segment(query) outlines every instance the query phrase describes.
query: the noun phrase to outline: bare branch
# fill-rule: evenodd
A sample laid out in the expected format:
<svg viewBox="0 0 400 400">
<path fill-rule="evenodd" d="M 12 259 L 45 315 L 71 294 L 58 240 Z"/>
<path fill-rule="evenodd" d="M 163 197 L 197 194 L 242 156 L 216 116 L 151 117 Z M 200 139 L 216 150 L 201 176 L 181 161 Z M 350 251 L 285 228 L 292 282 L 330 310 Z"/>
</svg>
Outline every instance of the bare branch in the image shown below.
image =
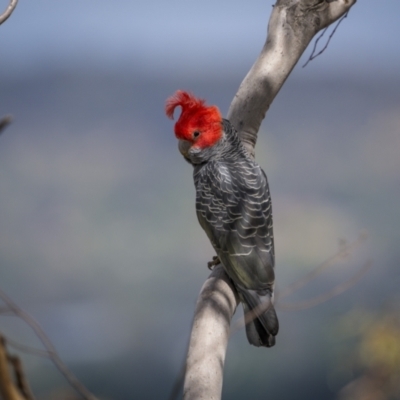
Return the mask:
<svg viewBox="0 0 400 400">
<path fill-rule="evenodd" d="M 281 292 L 277 292 L 276 296 L 277 300 L 286 297 L 290 295 L 304 286 L 316 278 L 319 274 L 332 265 L 337 262 L 347 257 L 358 247 L 365 241 L 367 237 L 367 233 L 362 233 L 357 240 L 352 243 L 345 245 L 335 254 L 322 263 L 307 274 L 292 284 L 288 286 Z"/>
<path fill-rule="evenodd" d="M 347 13 L 357 0 L 278 0 L 275 5 L 269 21 L 267 40 L 257 60 L 241 84 L 231 104 L 228 114 L 228 118 L 238 131 L 241 138 L 249 153 L 253 156 L 259 128 L 272 102 L 306 48 L 316 33 L 328 26 Z"/>
<path fill-rule="evenodd" d="M 292 311 L 297 311 L 306 309 L 311 308 L 315 306 L 325 302 L 339 295 L 354 286 L 366 273 L 372 266 L 372 262 L 368 260 L 363 266 L 353 277 L 342 283 L 337 285 L 333 289 L 328 292 L 308 300 L 303 301 L 295 304 L 282 303 L 278 302 L 277 307 L 279 310 Z"/>
<path fill-rule="evenodd" d="M 80 382 L 64 363 L 59 356 L 54 346 L 41 327 L 36 320 L 23 310 L 15 303 L 0 289 L 0 297 L 15 315 L 19 317 L 27 323 L 32 329 L 47 351 L 50 359 L 65 378 L 76 391 L 78 393 L 86 400 L 97 400 L 95 396 Z"/>
<path fill-rule="evenodd" d="M 311 54 L 308 60 L 307 61 L 303 66 L 303 68 L 313 59 L 323 52 L 328 45 L 330 40 L 330 36 L 325 46 L 318 55 L 314 57 L 314 55 L 316 51 L 317 46 L 319 42 L 327 31 L 328 29 L 328 27 L 327 26 L 316 39 L 314 43 L 313 49 Z"/>
<path fill-rule="evenodd" d="M 40 357 L 46 358 L 50 358 L 50 355 L 48 351 L 39 349 L 33 347 L 27 346 L 15 341 L 7 336 L 3 334 L 2 336 L 6 341 L 8 345 L 24 353 L 31 354 Z"/>
<path fill-rule="evenodd" d="M 10 2 L 5 12 L 0 15 L 0 25 L 6 21 L 11 15 L 15 8 L 18 2 L 18 0 L 10 0 Z"/>
<path fill-rule="evenodd" d="M 314 44 L 312 52 L 309 58 L 305 64 L 304 63 L 303 68 L 307 66 L 309 62 L 313 60 L 323 53 L 327 48 L 328 47 L 330 42 L 336 31 L 339 26 L 344 19 L 347 18 L 349 11 L 346 14 L 341 17 L 335 26 L 328 39 L 324 47 L 317 53 L 316 54 L 316 49 L 319 41 L 324 35 L 327 32 L 328 28 L 325 28 L 321 34 L 319 35 Z"/>
<path fill-rule="evenodd" d="M 225 355 L 229 337 L 230 323 L 232 317 L 238 304 L 238 298 L 230 280 L 224 271 L 221 265 L 215 267 L 201 289 L 196 308 L 190 340 L 187 359 L 183 395 L 183 400 L 206 399 L 220 399 L 222 390 L 223 372 Z"/>
<path fill-rule="evenodd" d="M 235 309 L 231 311 L 232 303 L 223 305 L 228 308 L 228 312 L 222 312 L 217 308 L 221 306 L 206 291 L 213 290 L 212 296 L 221 296 L 226 299 L 231 298 L 230 302 L 235 298 L 235 308 L 239 302 L 236 291 L 220 264 L 209 277 L 201 290 L 195 315 L 195 321 L 199 321 L 195 333 L 201 340 L 193 337 L 194 327 L 190 343 L 192 353 L 191 357 L 192 363 L 190 371 L 184 365 L 176 381 L 169 400 L 175 400 L 178 396 L 180 388 L 183 382 L 183 378 L 186 373 L 185 385 L 190 389 L 183 400 L 204 398 L 205 388 L 210 391 L 208 395 L 217 396 L 212 398 L 219 399 L 218 394 L 222 388 L 222 374 L 224 363 L 224 356 L 228 340 L 224 330 L 224 335 L 220 335 L 213 326 L 218 323 L 228 327 Z M 344 282 L 337 285 L 328 292 L 316 297 L 294 304 L 277 302 L 275 307 L 285 311 L 298 311 L 314 307 L 327 301 L 341 294 L 357 284 L 372 266 L 372 261 L 367 261 L 354 276 Z M 362 234 L 356 241 L 345 246 L 336 254 L 316 268 L 312 272 L 290 286 L 282 292 L 285 297 L 316 278 L 319 273 L 336 262 L 346 257 L 366 239 L 366 234 Z M 232 326 L 229 337 L 233 335 L 240 330 L 266 310 L 266 306 L 260 304 L 259 308 L 245 314 L 243 318 L 238 318 Z M 213 362 L 215 367 L 219 361 L 219 372 L 211 376 L 205 372 L 209 362 Z M 227 285 L 221 286 L 214 289 L 209 285 L 218 285 L 218 279 L 226 280 Z M 202 316 L 202 307 L 210 308 Z M 207 342 L 206 347 L 201 341 Z M 217 334 L 218 341 L 214 339 Z M 208 304 L 203 304 L 206 299 Z M 217 314 L 219 322 L 215 318 Z M 213 279 L 212 283 L 207 281 Z M 197 388 L 196 392 L 192 388 Z M 215 271 L 217 275 L 213 276 Z"/>
<path fill-rule="evenodd" d="M 0 336 L 0 393 L 1 397 L 5 400 L 26 400 L 16 387 L 11 376 L 8 359 L 9 357 L 6 350 L 5 343 L 4 339 Z"/>
<path fill-rule="evenodd" d="M 19 390 L 23 395 L 26 400 L 35 400 L 33 394 L 31 390 L 24 371 L 22 363 L 19 357 L 14 355 L 15 356 L 8 356 L 8 361 L 13 367 L 16 381 L 16 385 Z"/>
<path fill-rule="evenodd" d="M 313 280 L 326 269 L 336 263 L 346 258 L 367 239 L 367 232 L 362 232 L 356 241 L 348 244 L 343 244 L 339 251 L 307 274 L 292 284 L 287 287 L 281 292 L 276 294 L 275 302 L 276 308 L 287 310 L 298 310 L 310 308 L 329 300 L 353 286 L 367 271 L 372 266 L 370 262 L 363 266 L 359 272 L 354 277 L 343 283 L 336 286 L 327 293 L 312 299 L 304 301 L 295 305 L 289 304 L 282 304 L 281 299 L 294 293 Z M 269 305 L 265 306 L 261 305 L 259 307 L 245 314 L 244 318 L 240 318 L 232 325 L 231 336 L 239 330 L 243 328 L 247 324 L 256 318 L 265 311 Z"/>
<path fill-rule="evenodd" d="M 238 318 L 233 325 L 231 331 L 231 335 L 232 337 L 235 333 L 243 328 L 249 323 L 265 312 L 270 306 L 269 304 L 265 305 L 266 304 L 260 304 L 259 306 L 252 310 L 244 314 L 244 318 Z"/>
</svg>

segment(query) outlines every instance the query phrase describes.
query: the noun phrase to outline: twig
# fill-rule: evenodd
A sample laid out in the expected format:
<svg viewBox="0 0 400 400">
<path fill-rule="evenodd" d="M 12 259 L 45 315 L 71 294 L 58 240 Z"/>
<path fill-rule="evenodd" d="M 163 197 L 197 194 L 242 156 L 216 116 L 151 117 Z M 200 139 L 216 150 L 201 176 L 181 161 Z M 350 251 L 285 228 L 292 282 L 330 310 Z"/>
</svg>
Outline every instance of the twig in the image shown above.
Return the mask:
<svg viewBox="0 0 400 400">
<path fill-rule="evenodd" d="M 333 264 L 346 257 L 366 240 L 367 236 L 367 233 L 361 233 L 358 239 L 351 243 L 343 246 L 337 253 L 330 257 L 325 261 L 307 274 L 303 277 L 296 281 L 292 284 L 288 286 L 280 292 L 277 292 L 276 298 L 277 300 L 286 297 L 290 295 L 304 286 L 310 282 L 318 276 L 322 272 L 326 269 Z"/>
<path fill-rule="evenodd" d="M 278 303 L 276 307 L 280 310 L 289 311 L 297 311 L 306 309 L 311 308 L 327 301 L 339 295 L 354 286 L 366 273 L 370 269 L 372 265 L 372 261 L 367 261 L 363 266 L 353 277 L 342 283 L 337 285 L 330 291 L 308 300 L 303 301 L 295 304 L 285 303 Z"/>
<path fill-rule="evenodd" d="M 9 115 L 8 115 L 4 117 L 0 120 L 0 135 L 4 129 L 12 122 L 12 117 Z"/>
<path fill-rule="evenodd" d="M 326 27 L 320 34 L 316 39 L 314 43 L 312 52 L 309 58 L 305 64 L 301 67 L 304 68 L 313 58 L 313 56 L 315 52 L 319 41 L 324 35 L 327 31 L 329 27 Z"/>
<path fill-rule="evenodd" d="M 14 313 L 28 324 L 42 343 L 49 355 L 49 359 L 52 361 L 59 371 L 75 390 L 78 393 L 86 400 L 97 400 L 95 396 L 82 384 L 68 368 L 59 356 L 54 346 L 37 321 L 26 312 L 23 310 L 16 304 L 0 289 L 0 297 Z"/>
<path fill-rule="evenodd" d="M 327 48 L 331 40 L 337 29 L 341 23 L 345 18 L 347 18 L 349 11 L 347 11 L 338 21 L 335 26 L 326 43 L 324 47 L 316 54 L 315 54 L 318 42 L 323 37 L 325 33 L 328 29 L 328 27 L 324 29 L 320 35 L 317 38 L 314 44 L 312 52 L 309 58 L 305 64 L 304 63 L 303 68 L 307 66 L 309 62 L 316 58 L 324 52 Z"/>
<path fill-rule="evenodd" d="M 346 257 L 364 242 L 367 237 L 367 233 L 361 233 L 357 240 L 351 243 L 343 245 L 339 251 L 314 269 L 309 273 L 283 290 L 279 295 L 279 299 L 289 296 L 313 280 L 322 272 L 330 266 Z M 276 309 L 287 311 L 295 311 L 310 308 L 327 301 L 353 287 L 371 267 L 372 263 L 369 261 L 350 279 L 336 286 L 327 293 L 305 301 L 295 304 L 286 304 L 276 300 Z M 259 307 L 245 314 L 243 318 L 238 318 L 232 325 L 230 336 L 232 336 L 261 314 L 266 311 L 268 306 L 260 305 Z M 174 400 L 178 398 L 179 392 L 182 386 L 186 370 L 186 365 L 184 361 L 168 400 Z"/>
<path fill-rule="evenodd" d="M 249 323 L 265 312 L 270 306 L 269 304 L 265 305 L 266 304 L 260 304 L 259 306 L 252 310 L 244 314 L 244 318 L 238 318 L 233 324 L 230 335 L 232 336 L 247 325 Z"/>
<path fill-rule="evenodd" d="M 289 296 L 313 280 L 322 272 L 327 268 L 348 255 L 358 247 L 361 243 L 365 241 L 367 237 L 367 233 L 362 233 L 357 240 L 352 243 L 343 246 L 341 250 L 337 253 L 318 266 L 309 273 L 283 290 L 276 298 L 275 305 L 277 309 L 288 311 L 305 309 L 310 308 L 326 301 L 338 295 L 352 287 L 367 271 L 371 266 L 371 262 L 367 262 L 354 277 L 353 277 L 347 281 L 336 286 L 329 292 L 311 299 L 293 305 L 289 304 L 281 303 L 280 299 Z M 231 335 L 235 334 L 240 329 L 266 311 L 269 306 L 261 305 L 259 307 L 245 314 L 243 318 L 238 318 L 232 326 Z"/>
<path fill-rule="evenodd" d="M 7 336 L 3 334 L 2 335 L 3 337 L 6 341 L 8 345 L 22 352 L 40 357 L 46 358 L 50 358 L 50 355 L 48 351 L 39 349 L 32 347 L 24 345 L 15 341 Z"/>
<path fill-rule="evenodd" d="M 337 285 L 328 292 L 313 298 L 295 304 L 276 302 L 275 307 L 280 310 L 287 311 L 298 311 L 314 307 L 331 299 L 339 295 L 354 286 L 365 274 L 372 266 L 372 262 L 368 261 L 363 266 L 353 277 L 342 283 Z M 243 318 L 238 318 L 233 325 L 231 331 L 231 336 L 241 329 L 247 324 L 256 318 L 261 314 L 266 311 L 269 306 L 261 305 L 259 307 L 245 314 Z"/>
<path fill-rule="evenodd" d="M 239 136 L 250 155 L 255 156 L 255 146 L 260 126 L 274 99 L 294 67 L 313 38 L 317 33 L 343 17 L 356 2 L 356 0 L 341 0 L 336 1 L 322 0 L 318 1 L 314 0 L 277 0 L 270 17 L 268 25 L 268 32 L 265 44 L 259 56 L 242 82 L 230 106 L 227 117 L 238 132 Z"/>
<path fill-rule="evenodd" d="M 11 310 L 7 307 L 0 307 L 0 315 L 14 315 Z"/>
<path fill-rule="evenodd" d="M 0 25 L 8 19 L 14 10 L 18 2 L 18 0 L 10 0 L 10 2 L 5 12 L 0 15 Z"/>
</svg>

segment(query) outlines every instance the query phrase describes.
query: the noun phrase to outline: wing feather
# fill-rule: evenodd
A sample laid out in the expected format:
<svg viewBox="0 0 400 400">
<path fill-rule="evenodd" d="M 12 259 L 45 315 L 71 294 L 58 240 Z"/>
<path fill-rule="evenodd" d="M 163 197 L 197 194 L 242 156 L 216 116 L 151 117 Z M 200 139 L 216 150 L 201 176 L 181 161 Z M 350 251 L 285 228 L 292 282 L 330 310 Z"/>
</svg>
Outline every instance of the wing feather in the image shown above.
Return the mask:
<svg viewBox="0 0 400 400">
<path fill-rule="evenodd" d="M 207 234 L 221 261 L 235 284 L 244 289 L 261 290 L 271 288 L 274 282 L 274 245 L 272 227 L 272 215 L 271 202 L 267 180 L 265 174 L 257 164 L 249 160 L 229 161 L 210 161 L 195 170 L 196 200 L 196 209 L 199 222 Z"/>
</svg>

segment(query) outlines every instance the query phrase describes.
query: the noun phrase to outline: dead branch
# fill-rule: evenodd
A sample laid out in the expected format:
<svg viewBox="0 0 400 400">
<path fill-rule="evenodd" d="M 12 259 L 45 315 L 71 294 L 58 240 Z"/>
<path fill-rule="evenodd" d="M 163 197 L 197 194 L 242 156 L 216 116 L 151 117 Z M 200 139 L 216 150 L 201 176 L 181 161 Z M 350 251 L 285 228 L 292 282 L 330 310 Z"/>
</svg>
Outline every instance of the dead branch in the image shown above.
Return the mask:
<svg viewBox="0 0 400 400">
<path fill-rule="evenodd" d="M 17 316 L 22 319 L 25 323 L 29 325 L 41 342 L 48 353 L 50 359 L 59 371 L 74 389 L 78 393 L 86 400 L 97 400 L 95 396 L 83 385 L 67 367 L 58 354 L 54 346 L 37 321 L 15 303 L 0 289 L 0 297 L 12 312 Z"/>
<path fill-rule="evenodd" d="M 50 355 L 48 351 L 28 346 L 27 346 L 16 341 L 3 334 L 3 337 L 9 346 L 24 353 L 34 355 L 36 356 L 50 359 Z"/>
<path fill-rule="evenodd" d="M 354 276 L 342 283 L 337 285 L 328 292 L 307 300 L 296 303 L 295 304 L 278 302 L 276 307 L 280 310 L 289 311 L 296 311 L 303 310 L 314 307 L 327 301 L 341 294 L 349 289 L 355 285 L 367 272 L 372 266 L 372 261 L 366 262 Z"/>
<path fill-rule="evenodd" d="M 308 274 L 291 285 L 289 285 L 275 301 L 275 308 L 280 310 L 289 311 L 298 311 L 314 307 L 327 301 L 343 293 L 355 285 L 368 271 L 372 265 L 371 261 L 366 262 L 354 276 L 347 280 L 335 286 L 328 292 L 310 299 L 295 303 L 296 304 L 286 303 L 282 303 L 282 298 L 294 293 L 302 287 L 313 280 L 324 270 L 345 256 L 348 256 L 350 251 L 352 251 L 361 244 L 365 237 L 366 236 L 360 236 L 358 240 L 350 244 L 335 255 L 331 257 L 325 262 L 316 267 Z M 261 306 L 245 314 L 244 318 L 240 318 L 232 325 L 231 334 L 232 335 L 256 318 L 266 310 L 265 306 Z"/>
<path fill-rule="evenodd" d="M 9 355 L 8 358 L 9 363 L 12 365 L 15 375 L 16 385 L 19 390 L 22 394 L 26 400 L 35 400 L 27 380 L 23 367 L 22 363 L 19 357 L 14 355 L 12 356 Z"/>
<path fill-rule="evenodd" d="M 275 307 L 280 310 L 287 311 L 298 311 L 314 307 L 327 301 L 343 293 L 356 285 L 372 266 L 372 261 L 366 262 L 354 276 L 347 280 L 335 286 L 328 292 L 313 298 L 295 304 L 287 303 L 282 303 L 281 299 L 290 295 L 296 292 L 304 286 L 317 278 L 319 274 L 336 263 L 348 257 L 367 239 L 367 233 L 362 233 L 357 240 L 348 244 L 344 244 L 338 252 L 316 267 L 308 274 L 284 289 L 276 300 Z M 238 318 L 233 324 L 230 330 L 230 336 L 232 336 L 265 311 L 265 306 L 260 305 L 259 308 L 245 314 L 243 318 Z M 168 400 L 175 400 L 178 396 L 183 383 L 186 370 L 186 366 L 184 362 L 175 383 Z M 236 293 L 229 280 L 228 285 L 219 288 L 221 295 L 222 291 L 227 299 L 231 296 L 231 290 Z M 215 266 L 213 271 L 218 274 L 212 279 L 218 279 L 218 275 L 224 280 L 226 275 L 220 263 L 217 271 Z M 201 304 L 202 299 L 206 284 L 205 284 L 200 293 L 198 304 Z M 199 316 L 196 309 L 195 317 L 202 319 L 202 316 Z M 235 309 L 240 301 L 235 297 L 236 302 Z M 205 330 L 198 326 L 200 332 Z M 196 345 L 191 339 L 192 346 Z M 208 279 L 212 278 L 213 274 L 211 274 Z M 223 362 L 220 367 L 223 368 Z M 210 328 L 209 332 L 213 332 Z"/>
<path fill-rule="evenodd" d="M 18 2 L 18 0 L 10 0 L 10 2 L 7 8 L 0 16 L 0 25 L 6 21 L 11 15 L 15 8 Z"/>
<path fill-rule="evenodd" d="M 328 27 L 324 29 L 320 35 L 317 38 L 314 44 L 313 49 L 309 58 L 305 64 L 304 63 L 303 68 L 307 66 L 309 62 L 313 60 L 322 54 L 328 47 L 331 40 L 339 26 L 345 18 L 347 18 L 349 11 L 346 14 L 341 17 L 335 26 L 323 48 L 317 53 L 316 52 L 317 46 L 319 41 L 324 35 L 327 31 Z"/>
<path fill-rule="evenodd" d="M 258 131 L 267 111 L 275 97 L 312 39 L 318 32 L 336 21 L 349 11 L 357 0 L 277 0 L 269 20 L 267 38 L 260 55 L 241 84 L 231 104 L 228 114 L 228 118 L 238 131 L 243 142 L 250 154 L 254 155 Z"/>
<path fill-rule="evenodd" d="M 4 400 L 27 400 L 21 393 L 13 381 L 10 370 L 9 361 L 9 356 L 7 352 L 4 339 L 0 335 L 0 394 Z"/>
<path fill-rule="evenodd" d="M 337 253 L 330 257 L 325 261 L 295 282 L 287 287 L 276 295 L 276 301 L 288 296 L 297 291 L 313 280 L 321 273 L 329 267 L 341 260 L 347 257 L 367 239 L 367 233 L 362 233 L 357 240 L 349 244 L 343 246 Z"/>
</svg>

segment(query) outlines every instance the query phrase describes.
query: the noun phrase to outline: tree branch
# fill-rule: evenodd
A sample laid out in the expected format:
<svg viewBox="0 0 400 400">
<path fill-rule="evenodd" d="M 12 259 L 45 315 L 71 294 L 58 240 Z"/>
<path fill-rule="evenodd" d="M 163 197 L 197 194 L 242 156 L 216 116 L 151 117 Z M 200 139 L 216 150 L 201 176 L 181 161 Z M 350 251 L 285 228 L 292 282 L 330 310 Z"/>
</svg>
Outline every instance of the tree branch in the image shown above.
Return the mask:
<svg viewBox="0 0 400 400">
<path fill-rule="evenodd" d="M 29 325 L 41 342 L 46 350 L 49 358 L 64 377 L 74 389 L 78 393 L 86 400 L 97 400 L 95 396 L 85 387 L 67 367 L 58 354 L 54 346 L 37 321 L 15 303 L 0 289 L 0 297 L 11 311 Z"/>
<path fill-rule="evenodd" d="M 339 284 L 335 286 L 329 291 L 313 298 L 305 300 L 300 302 L 292 303 L 285 303 L 279 302 L 277 305 L 279 310 L 292 311 L 298 311 L 303 310 L 314 307 L 327 301 L 341 294 L 349 289 L 359 282 L 359 281 L 368 271 L 372 265 L 372 261 L 367 261 L 360 269 L 356 274 L 344 282 Z"/>
<path fill-rule="evenodd" d="M 48 351 L 39 349 L 22 344 L 11 339 L 7 336 L 3 334 L 2 336 L 10 347 L 12 347 L 17 350 L 24 353 L 34 355 L 36 356 L 50 359 L 50 355 Z"/>
<path fill-rule="evenodd" d="M 35 400 L 26 377 L 23 367 L 22 363 L 19 357 L 14 355 L 15 356 L 9 356 L 8 359 L 9 362 L 12 366 L 14 371 L 16 383 L 17 388 L 22 394 L 26 400 Z"/>
<path fill-rule="evenodd" d="M 357 0 L 277 0 L 270 17 L 266 42 L 258 58 L 241 84 L 231 104 L 227 117 L 239 133 L 240 138 L 252 157 L 255 155 L 255 146 L 260 126 L 272 102 L 315 34 L 340 18 L 355 4 Z M 207 399 L 221 399 L 223 366 L 229 335 L 230 321 L 238 303 L 237 295 L 222 267 L 217 266 L 202 288 L 197 305 L 188 354 L 184 387 L 184 400 Z"/>
<path fill-rule="evenodd" d="M 347 13 L 357 0 L 277 0 L 269 20 L 267 39 L 260 55 L 241 84 L 231 104 L 228 114 L 228 118 L 238 131 L 243 143 L 254 158 L 257 135 L 262 121 L 272 102 L 287 78 L 316 33 L 328 26 Z"/>
<path fill-rule="evenodd" d="M 10 372 L 8 356 L 6 348 L 4 339 L 0 336 L 0 394 L 2 399 L 7 400 L 26 400 L 22 394 L 18 390 L 14 383 Z"/>
<path fill-rule="evenodd" d="M 317 277 L 321 273 L 326 269 L 335 263 L 346 258 L 357 248 L 365 241 L 367 237 L 367 233 L 363 232 L 357 240 L 351 243 L 343 245 L 337 253 L 330 257 L 307 274 L 288 286 L 280 292 L 276 293 L 276 301 L 280 300 L 299 290 Z"/>
<path fill-rule="evenodd" d="M 306 63 L 303 66 L 303 68 L 307 66 L 309 62 L 321 55 L 327 48 L 328 47 L 330 42 L 336 31 L 345 18 L 347 18 L 349 11 L 347 11 L 338 21 L 336 24 L 327 41 L 323 48 L 317 53 L 316 54 L 316 49 L 319 41 L 324 35 L 328 29 L 328 27 L 326 27 L 320 35 L 319 35 L 314 44 L 314 46 L 310 56 Z"/>
<path fill-rule="evenodd" d="M 16 6 L 18 2 L 18 0 L 10 0 L 10 2 L 6 10 L 0 16 L 0 25 L 4 22 L 10 17 Z"/>
<path fill-rule="evenodd" d="M 230 322 L 238 304 L 238 299 L 231 282 L 224 271 L 222 266 L 218 265 L 214 269 L 202 287 L 197 304 L 194 318 L 187 359 L 183 395 L 183 400 L 208 399 L 220 399 L 222 390 L 224 361 L 230 332 Z"/>
</svg>

